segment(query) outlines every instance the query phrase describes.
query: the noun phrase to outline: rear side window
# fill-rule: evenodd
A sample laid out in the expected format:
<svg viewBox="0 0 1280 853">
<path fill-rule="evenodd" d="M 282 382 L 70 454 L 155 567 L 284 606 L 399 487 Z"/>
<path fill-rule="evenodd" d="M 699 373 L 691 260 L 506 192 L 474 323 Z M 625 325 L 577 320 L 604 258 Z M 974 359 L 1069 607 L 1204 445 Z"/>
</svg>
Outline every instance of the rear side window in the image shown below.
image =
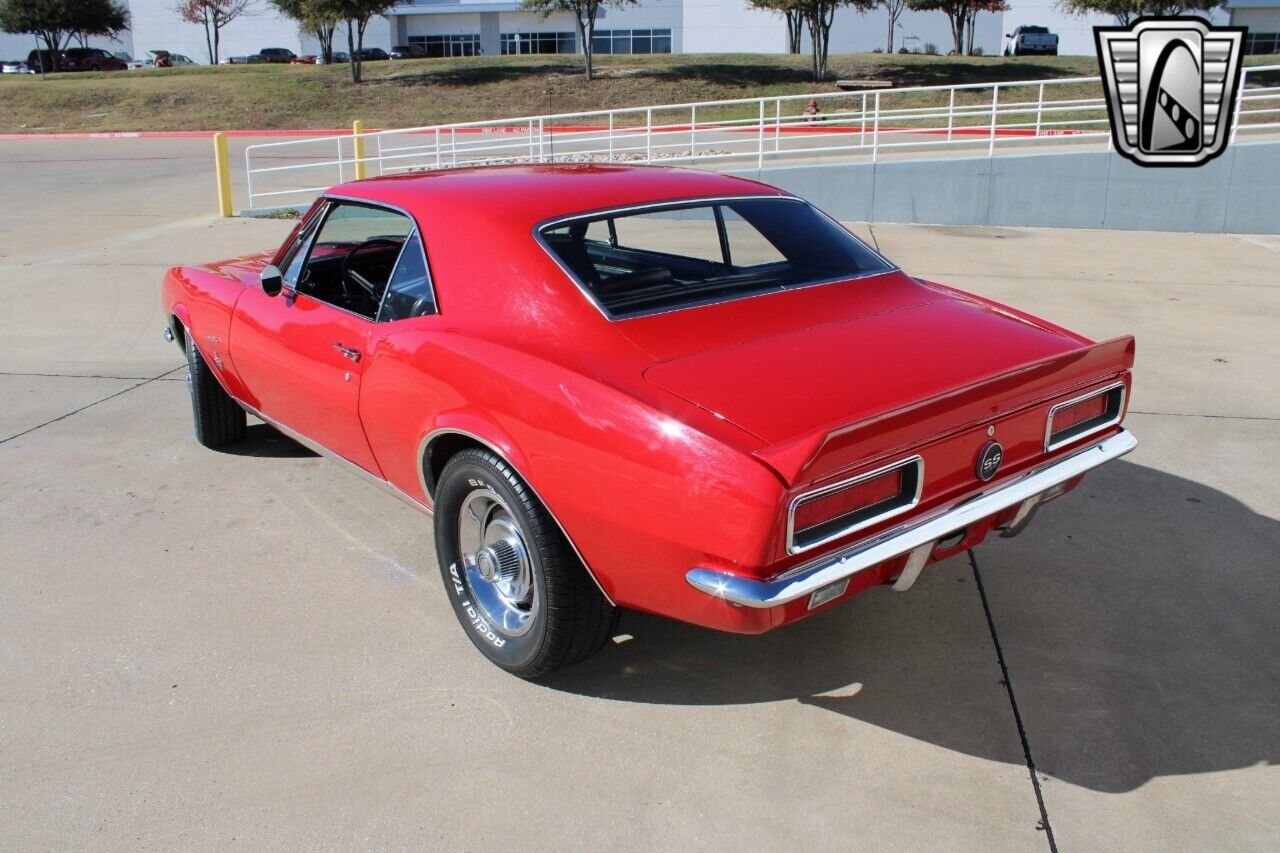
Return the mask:
<svg viewBox="0 0 1280 853">
<path fill-rule="evenodd" d="M 894 269 L 889 263 L 808 204 L 798 199 L 779 197 L 692 202 L 578 217 L 546 225 L 538 232 L 550 251 L 610 317 L 622 318 L 873 274 Z"/>
<path fill-rule="evenodd" d="M 406 240 L 398 262 L 389 283 L 378 317 L 378 321 L 390 321 L 432 314 L 435 310 L 435 303 L 422 245 L 418 232 L 414 231 Z"/>
</svg>

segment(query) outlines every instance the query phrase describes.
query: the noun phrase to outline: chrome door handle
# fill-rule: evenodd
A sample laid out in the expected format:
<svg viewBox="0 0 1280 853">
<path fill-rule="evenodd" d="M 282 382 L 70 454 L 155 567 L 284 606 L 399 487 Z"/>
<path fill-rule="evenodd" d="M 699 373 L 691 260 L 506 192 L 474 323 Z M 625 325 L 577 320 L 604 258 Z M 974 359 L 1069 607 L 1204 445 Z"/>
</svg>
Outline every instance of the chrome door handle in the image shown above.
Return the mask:
<svg viewBox="0 0 1280 853">
<path fill-rule="evenodd" d="M 339 351 L 344 357 L 354 362 L 358 362 L 362 356 L 359 350 L 345 346 L 340 343 L 334 343 L 333 347 Z"/>
</svg>

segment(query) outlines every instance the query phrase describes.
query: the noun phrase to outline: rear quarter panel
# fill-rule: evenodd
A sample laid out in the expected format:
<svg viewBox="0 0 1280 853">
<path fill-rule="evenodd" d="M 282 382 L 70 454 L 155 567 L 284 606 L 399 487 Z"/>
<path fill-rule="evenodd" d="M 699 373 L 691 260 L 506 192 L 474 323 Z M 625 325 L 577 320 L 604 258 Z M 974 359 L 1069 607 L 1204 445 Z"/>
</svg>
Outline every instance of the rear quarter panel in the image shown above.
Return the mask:
<svg viewBox="0 0 1280 853">
<path fill-rule="evenodd" d="M 674 399 L 666 412 L 582 373 L 500 344 L 431 328 L 442 318 L 422 318 L 414 328 L 386 335 L 378 343 L 362 389 L 361 416 L 379 465 L 397 487 L 429 503 L 419 472 L 422 440 L 438 429 L 469 432 L 502 451 L 554 513 L 609 596 L 618 604 L 706 624 L 717 622 L 707 611 L 726 607 L 684 582 L 684 572 L 696 565 L 715 565 L 740 571 L 762 562 L 783 484 L 766 466 L 689 425 L 684 402 Z"/>
</svg>

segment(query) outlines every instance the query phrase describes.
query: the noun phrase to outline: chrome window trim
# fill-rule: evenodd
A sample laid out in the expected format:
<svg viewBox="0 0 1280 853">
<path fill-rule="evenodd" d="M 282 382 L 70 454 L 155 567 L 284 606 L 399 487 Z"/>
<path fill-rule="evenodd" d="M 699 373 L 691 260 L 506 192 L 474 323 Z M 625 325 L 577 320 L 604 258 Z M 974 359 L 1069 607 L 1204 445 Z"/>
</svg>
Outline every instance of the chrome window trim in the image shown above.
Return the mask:
<svg viewBox="0 0 1280 853">
<path fill-rule="evenodd" d="M 383 209 L 403 215 L 410 221 L 412 227 L 406 238 L 415 231 L 419 234 L 419 240 L 424 268 L 427 274 L 427 283 L 432 296 L 433 308 L 432 314 L 440 314 L 440 305 L 437 291 L 434 284 L 434 277 L 426 251 L 425 233 L 414 215 L 409 211 L 401 206 L 386 202 L 371 200 L 359 197 L 342 195 L 330 192 L 320 196 L 327 201 L 348 202 Z M 394 323 L 400 320 L 381 321 L 376 318 L 381 314 L 382 304 L 403 252 L 403 246 L 388 279 L 388 287 L 383 293 L 377 312 L 370 322 L 381 323 Z M 321 229 L 317 228 L 312 241 Z M 417 319 L 415 318 L 400 318 L 404 319 Z"/>
<path fill-rule="evenodd" d="M 1127 389 L 1124 382 L 1120 381 L 1083 394 L 1051 407 L 1047 415 L 1044 437 L 1044 452 L 1051 452 L 1114 426 L 1120 422 L 1124 416 L 1127 402 Z M 1054 415 L 1057 411 L 1088 400 L 1096 396 L 1106 395 L 1117 389 L 1120 391 L 1119 400 L 1114 417 L 1083 432 L 1057 442 L 1051 442 Z"/>
<path fill-rule="evenodd" d="M 303 268 L 305 268 L 305 258 L 309 256 L 313 242 L 327 216 L 332 205 L 327 198 L 322 198 L 324 203 L 317 206 L 311 211 L 312 215 L 305 220 L 300 226 L 297 235 L 301 239 L 296 250 L 292 252 L 286 249 L 285 254 L 281 256 L 280 263 L 284 266 L 276 265 L 281 271 L 285 288 L 292 291 L 296 291 L 296 282 L 289 282 L 284 276 L 295 257 L 300 252 L 304 254 Z"/>
<path fill-rule="evenodd" d="M 435 498 L 427 487 L 425 465 L 427 451 L 434 439 L 451 434 L 467 437 L 481 444 L 498 456 L 521 478 L 545 509 L 567 541 L 589 576 L 606 600 L 612 605 L 616 604 L 600 582 L 595 573 L 569 533 L 547 501 L 543 499 L 528 477 L 515 466 L 505 453 L 485 438 L 460 428 L 445 427 L 433 430 L 420 441 L 418 452 L 418 471 L 419 483 L 424 495 L 432 500 L 432 513 L 434 513 Z"/>
<path fill-rule="evenodd" d="M 787 553 L 793 555 L 803 553 L 822 546 L 850 534 L 909 511 L 918 505 L 922 495 L 925 470 L 924 460 L 920 455 L 915 454 L 870 471 L 797 495 L 790 501 L 787 514 L 786 535 Z M 908 503 L 891 509 L 872 517 L 848 526 L 817 541 L 800 546 L 795 544 L 795 526 L 794 517 L 796 509 L 802 502 L 832 493 L 911 465 L 916 465 L 917 471 L 914 495 Z"/>
<path fill-rule="evenodd" d="M 712 305 L 745 300 L 888 274 L 900 270 L 898 266 L 862 240 L 825 212 L 803 199 L 791 194 L 758 194 L 715 196 L 702 196 L 604 208 L 553 217 L 536 224 L 532 230 L 533 239 L 605 319 L 611 322 L 621 322 Z M 778 289 L 727 297 L 712 297 L 705 300 L 675 307 L 660 308 L 614 317 L 605 309 L 588 287 L 573 274 L 543 238 L 542 231 L 580 219 L 601 217 L 639 211 L 688 205 L 713 204 L 756 200 L 780 200 L 806 205 L 847 235 L 863 248 L 885 264 L 885 269 L 864 272 L 849 276 L 836 277 Z"/>
</svg>

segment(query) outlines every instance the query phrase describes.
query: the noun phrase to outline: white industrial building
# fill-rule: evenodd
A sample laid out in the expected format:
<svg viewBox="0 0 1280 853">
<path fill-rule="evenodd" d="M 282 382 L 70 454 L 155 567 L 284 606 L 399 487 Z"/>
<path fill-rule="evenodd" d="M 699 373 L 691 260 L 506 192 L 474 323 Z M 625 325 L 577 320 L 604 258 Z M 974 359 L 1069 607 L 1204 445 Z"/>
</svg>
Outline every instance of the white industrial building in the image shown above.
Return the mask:
<svg viewBox="0 0 1280 853">
<path fill-rule="evenodd" d="M 546 17 L 523 10 L 517 0 L 417 0 L 394 7 L 388 15 L 374 20 L 366 33 L 365 46 L 386 48 L 420 42 L 433 55 L 496 55 L 512 53 L 576 53 L 580 49 L 572 15 L 561 12 Z M 602 9 L 595 38 L 596 53 L 781 53 L 787 49 L 785 26 L 779 15 L 751 8 L 745 0 L 642 0 L 634 6 Z M 1012 0 L 1010 12 L 978 15 L 974 45 L 990 55 L 1003 50 L 1003 34 L 1022 24 L 1043 24 L 1060 35 L 1060 51 L 1065 54 L 1094 54 L 1093 25 L 1115 23 L 1108 17 L 1076 18 L 1057 12 L 1054 0 Z M 186 55 L 199 62 L 209 61 L 202 27 L 182 22 L 173 10 L 173 0 L 127 0 L 132 20 L 131 30 L 114 43 L 96 40 L 91 44 L 144 57 L 148 50 L 165 49 Z M 252 54 L 265 47 L 284 47 L 301 54 L 318 53 L 316 39 L 261 0 L 258 7 L 223 29 L 220 56 Z M 883 10 L 862 13 L 846 7 L 838 11 L 830 45 L 833 53 L 865 52 L 886 46 L 887 20 Z M 1280 50 L 1280 0 L 1228 0 L 1229 13 L 1214 13 L 1215 23 L 1228 20 L 1251 27 L 1254 53 Z M 948 23 L 942 12 L 907 12 L 899 19 L 893 45 L 919 49 L 933 43 L 944 54 L 952 44 Z M 23 57 L 35 46 L 31 37 L 0 34 L 0 58 Z M 345 34 L 340 34 L 336 48 L 345 50 Z"/>
</svg>

